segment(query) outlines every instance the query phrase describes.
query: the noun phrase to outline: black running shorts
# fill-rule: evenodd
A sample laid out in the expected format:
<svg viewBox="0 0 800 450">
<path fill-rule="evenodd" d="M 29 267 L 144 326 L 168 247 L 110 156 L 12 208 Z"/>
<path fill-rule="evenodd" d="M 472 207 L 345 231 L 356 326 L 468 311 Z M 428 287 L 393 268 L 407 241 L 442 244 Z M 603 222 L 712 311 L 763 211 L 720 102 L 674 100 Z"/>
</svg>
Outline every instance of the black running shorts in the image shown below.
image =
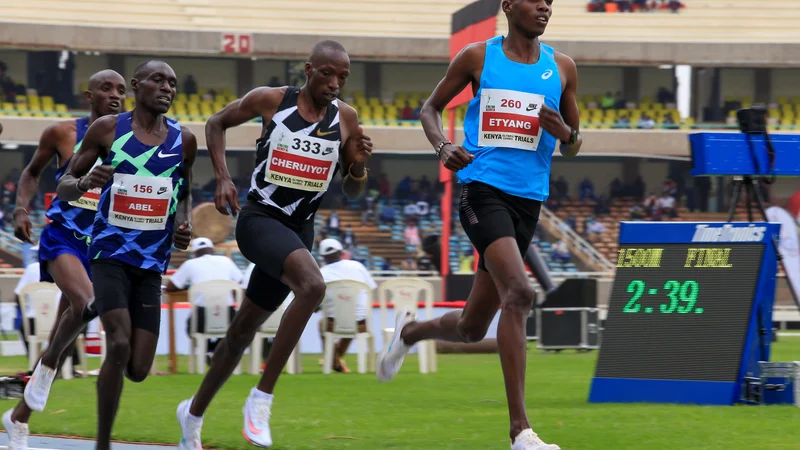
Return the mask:
<svg viewBox="0 0 800 450">
<path fill-rule="evenodd" d="M 470 240 L 477 250 L 480 257 L 478 265 L 479 269 L 486 271 L 484 253 L 487 247 L 498 239 L 505 237 L 513 237 L 516 241 L 522 258 L 525 255 L 534 235 L 540 213 L 542 202 L 510 195 L 484 183 L 473 182 L 463 185 L 459 213 L 462 226 Z"/>
<path fill-rule="evenodd" d="M 160 330 L 161 310 L 161 288 L 162 278 L 159 272 L 139 268 L 111 259 L 98 259 L 91 261 L 92 279 L 95 297 L 94 307 L 101 316 L 105 313 L 115 309 L 125 308 L 129 310 L 132 328 L 142 329 L 158 335 Z"/>
<path fill-rule="evenodd" d="M 236 228 L 236 239 L 241 253 L 250 261 L 255 264 L 246 292 L 247 297 L 256 305 L 267 311 L 275 311 L 283 302 L 290 292 L 290 288 L 281 281 L 284 263 L 288 256 L 295 251 L 301 249 L 311 250 L 314 238 L 314 228 L 313 219 L 304 221 L 301 226 L 292 226 L 273 217 L 271 212 L 254 201 L 248 201 L 240 213 Z"/>
</svg>

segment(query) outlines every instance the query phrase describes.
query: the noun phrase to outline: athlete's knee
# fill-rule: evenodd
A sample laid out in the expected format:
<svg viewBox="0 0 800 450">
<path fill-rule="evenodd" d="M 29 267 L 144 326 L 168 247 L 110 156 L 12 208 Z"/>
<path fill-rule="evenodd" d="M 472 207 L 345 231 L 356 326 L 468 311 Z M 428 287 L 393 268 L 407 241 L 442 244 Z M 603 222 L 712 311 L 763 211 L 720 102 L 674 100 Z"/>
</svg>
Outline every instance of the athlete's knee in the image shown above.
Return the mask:
<svg viewBox="0 0 800 450">
<path fill-rule="evenodd" d="M 149 373 L 149 368 L 145 368 L 129 365 L 125 370 L 124 374 L 127 379 L 135 383 L 140 383 L 144 381 L 147 377 Z"/>
<path fill-rule="evenodd" d="M 489 328 L 485 325 L 465 320 L 462 316 L 457 323 L 457 330 L 464 343 L 473 343 L 480 342 L 485 336 Z"/>
<path fill-rule="evenodd" d="M 535 296 L 535 292 L 527 277 L 518 280 L 516 279 L 512 280 L 508 285 L 503 300 L 503 308 L 507 308 L 513 311 L 519 310 L 526 313 L 530 311 Z"/>
<path fill-rule="evenodd" d="M 126 364 L 130 358 L 131 350 L 129 337 L 121 333 L 106 334 L 107 357 L 116 363 L 122 363 Z"/>
<path fill-rule="evenodd" d="M 253 341 L 257 328 L 246 326 L 230 326 L 224 339 L 224 343 L 228 346 L 228 348 L 236 353 L 243 352 Z"/>
<path fill-rule="evenodd" d="M 321 302 L 325 294 L 326 286 L 322 277 L 321 274 L 306 277 L 305 279 L 300 282 L 298 288 L 294 291 L 296 300 L 313 301 L 315 306 Z"/>
</svg>

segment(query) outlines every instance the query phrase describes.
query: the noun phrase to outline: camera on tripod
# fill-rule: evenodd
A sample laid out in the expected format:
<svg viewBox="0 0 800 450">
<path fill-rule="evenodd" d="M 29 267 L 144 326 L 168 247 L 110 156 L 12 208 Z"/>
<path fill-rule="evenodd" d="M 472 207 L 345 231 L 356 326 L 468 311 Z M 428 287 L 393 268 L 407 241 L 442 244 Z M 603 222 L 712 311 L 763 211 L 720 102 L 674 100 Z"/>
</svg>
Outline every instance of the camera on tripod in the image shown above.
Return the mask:
<svg viewBox="0 0 800 450">
<path fill-rule="evenodd" d="M 739 126 L 741 132 L 747 134 L 767 134 L 767 123 L 766 119 L 767 115 L 767 109 L 762 106 L 754 106 L 749 108 L 742 108 L 737 111 L 737 119 Z"/>
</svg>

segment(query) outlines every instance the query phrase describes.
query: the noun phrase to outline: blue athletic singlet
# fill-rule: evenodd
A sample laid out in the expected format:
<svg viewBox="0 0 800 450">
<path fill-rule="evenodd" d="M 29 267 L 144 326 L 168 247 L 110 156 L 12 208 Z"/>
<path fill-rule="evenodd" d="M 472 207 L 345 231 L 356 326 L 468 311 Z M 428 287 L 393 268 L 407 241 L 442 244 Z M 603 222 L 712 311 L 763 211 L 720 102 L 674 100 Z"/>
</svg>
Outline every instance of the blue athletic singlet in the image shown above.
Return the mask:
<svg viewBox="0 0 800 450">
<path fill-rule="evenodd" d="M 78 234 L 79 237 L 90 236 L 99 198 L 99 191 L 95 192 L 94 190 L 85 194 L 79 200 L 71 202 L 66 202 L 55 197 L 51 205 L 46 212 L 46 216 L 53 222 L 60 225 L 65 228 Z M 76 119 L 76 141 L 74 152 L 77 153 L 88 128 L 89 117 Z M 65 161 L 58 161 L 62 165 L 57 169 L 56 176 L 56 183 L 61 178 L 66 170 L 69 160 Z"/>
<path fill-rule="evenodd" d="M 152 147 L 146 146 L 136 139 L 132 130 L 132 116 L 130 112 L 118 115 L 114 142 L 108 156 L 102 163 L 111 165 L 115 169 L 113 178 L 102 190 L 93 229 L 92 241 L 89 253 L 92 259 L 114 259 L 134 267 L 163 273 L 168 265 L 172 243 L 175 214 L 179 198 L 183 196 L 186 188 L 183 173 L 182 137 L 180 125 L 174 120 L 166 119 L 169 127 L 168 136 L 162 145 Z"/>
<path fill-rule="evenodd" d="M 469 103 L 464 122 L 465 139 L 463 147 L 476 156 L 473 162 L 457 173 L 461 183 L 482 182 L 514 196 L 543 201 L 548 197 L 551 158 L 557 139 L 539 126 L 538 118 L 542 103 L 559 112 L 562 89 L 561 80 L 552 47 L 540 44 L 540 58 L 536 64 L 524 64 L 508 60 L 502 49 L 503 35 L 487 40 L 485 58 L 478 93 Z"/>
</svg>

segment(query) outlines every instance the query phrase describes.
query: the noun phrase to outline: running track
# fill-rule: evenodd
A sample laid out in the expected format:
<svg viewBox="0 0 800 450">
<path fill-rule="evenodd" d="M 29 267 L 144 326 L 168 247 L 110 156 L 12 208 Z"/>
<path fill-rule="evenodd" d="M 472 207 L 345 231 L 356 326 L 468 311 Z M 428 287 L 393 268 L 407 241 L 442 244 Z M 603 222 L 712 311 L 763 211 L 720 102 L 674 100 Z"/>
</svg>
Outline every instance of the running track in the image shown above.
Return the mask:
<svg viewBox="0 0 800 450">
<path fill-rule="evenodd" d="M 39 436 L 29 436 L 29 450 L 93 450 L 95 446 L 94 441 L 79 439 L 68 439 Z M 164 446 L 132 444 L 112 443 L 113 450 L 164 450 L 169 447 Z M 8 441 L 6 432 L 0 433 L 0 450 L 7 450 L 7 445 Z"/>
</svg>

